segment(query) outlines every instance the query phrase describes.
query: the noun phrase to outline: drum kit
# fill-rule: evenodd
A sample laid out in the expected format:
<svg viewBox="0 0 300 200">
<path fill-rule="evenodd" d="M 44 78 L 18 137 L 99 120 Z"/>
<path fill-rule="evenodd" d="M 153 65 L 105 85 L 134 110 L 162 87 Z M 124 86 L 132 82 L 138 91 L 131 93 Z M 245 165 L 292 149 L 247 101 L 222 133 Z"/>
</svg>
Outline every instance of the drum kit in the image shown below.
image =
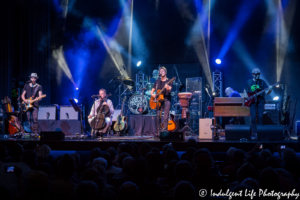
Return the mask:
<svg viewBox="0 0 300 200">
<path fill-rule="evenodd" d="M 125 102 L 124 111 L 125 115 L 129 111 L 133 114 L 139 115 L 148 114 L 156 114 L 156 110 L 151 110 L 149 102 L 151 95 L 151 91 L 156 80 L 147 80 L 148 78 L 141 80 L 137 82 L 133 80 L 128 77 L 119 76 L 114 78 L 115 81 L 121 82 L 121 83 L 117 90 L 119 89 L 119 104 L 122 102 L 124 97 L 126 96 L 128 100 Z M 180 131 L 184 132 L 189 131 L 194 134 L 193 130 L 189 127 L 188 123 L 189 113 L 189 107 L 192 103 L 191 102 L 193 95 L 193 93 L 186 92 L 180 93 L 182 86 L 180 80 L 177 82 L 173 81 L 173 91 L 171 92 L 172 100 L 172 106 L 170 111 L 175 114 L 179 114 L 181 109 L 181 118 L 187 119 L 185 125 Z M 124 85 L 124 90 L 121 94 L 121 85 Z M 133 90 L 138 87 L 137 91 Z M 118 110 L 119 105 L 116 108 Z"/>
</svg>

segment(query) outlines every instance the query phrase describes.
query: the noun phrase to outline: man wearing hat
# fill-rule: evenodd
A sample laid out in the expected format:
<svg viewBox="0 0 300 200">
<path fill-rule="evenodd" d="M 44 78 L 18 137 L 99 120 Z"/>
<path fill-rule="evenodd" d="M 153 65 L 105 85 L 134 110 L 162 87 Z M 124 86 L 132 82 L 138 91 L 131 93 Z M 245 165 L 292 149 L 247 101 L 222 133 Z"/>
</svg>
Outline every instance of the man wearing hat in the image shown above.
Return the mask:
<svg viewBox="0 0 300 200">
<path fill-rule="evenodd" d="M 272 86 L 269 87 L 270 88 L 266 92 L 261 94 L 257 96 L 256 101 L 256 102 L 251 105 L 250 108 L 251 123 L 252 133 L 251 139 L 256 140 L 257 138 L 257 131 L 256 114 L 257 112 L 258 118 L 258 124 L 261 125 L 263 124 L 263 115 L 265 99 L 265 93 L 270 94 L 272 90 Z M 252 79 L 249 79 L 246 83 L 246 85 L 244 91 L 245 97 L 248 97 L 247 93 L 254 92 L 258 92 L 267 88 L 268 88 L 267 83 L 263 80 L 259 78 L 260 74 L 260 70 L 257 68 L 252 70 Z"/>
<path fill-rule="evenodd" d="M 42 96 L 42 86 L 38 84 L 37 85 L 37 81 L 38 77 L 36 73 L 31 73 L 29 84 L 26 84 L 24 87 L 22 94 L 22 100 L 26 103 L 28 103 L 28 100 L 31 96 L 33 100 L 34 99 L 38 97 Z M 36 101 L 33 103 L 34 107 L 32 110 L 28 110 L 26 114 L 29 122 L 32 133 L 34 136 L 38 136 L 38 101 Z M 39 102 L 41 100 L 40 98 Z"/>
<path fill-rule="evenodd" d="M 167 70 L 163 65 L 159 70 L 159 75 L 161 78 L 162 79 L 157 79 L 157 81 L 155 82 L 151 91 L 151 96 L 153 96 L 155 98 L 154 90 L 155 92 L 156 90 L 166 88 L 163 93 L 164 95 L 164 100 L 162 103 L 160 110 L 157 110 L 157 112 L 161 112 L 159 111 L 163 109 L 164 111 L 163 128 L 162 132 L 168 131 L 168 122 L 169 114 L 171 107 L 171 92 L 170 94 L 173 84 L 173 83 L 166 84 L 169 81 L 167 77 Z"/>
</svg>

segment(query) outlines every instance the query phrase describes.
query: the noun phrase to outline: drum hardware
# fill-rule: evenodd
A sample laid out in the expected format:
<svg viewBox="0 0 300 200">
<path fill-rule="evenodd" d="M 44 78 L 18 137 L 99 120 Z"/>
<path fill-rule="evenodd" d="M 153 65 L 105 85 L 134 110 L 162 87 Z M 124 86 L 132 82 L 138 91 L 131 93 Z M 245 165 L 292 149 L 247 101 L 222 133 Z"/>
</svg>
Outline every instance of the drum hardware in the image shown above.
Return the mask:
<svg viewBox="0 0 300 200">
<path fill-rule="evenodd" d="M 192 129 L 190 128 L 189 123 L 190 120 L 188 119 L 190 118 L 189 113 L 189 106 L 191 99 L 193 95 L 192 93 L 186 92 L 184 93 L 180 93 L 178 94 L 180 105 L 182 108 L 182 118 L 186 118 L 185 126 L 180 130 L 180 132 L 184 132 L 185 130 L 185 134 L 187 132 L 186 129 L 192 133 L 192 136 L 194 136 L 196 135 Z"/>
</svg>

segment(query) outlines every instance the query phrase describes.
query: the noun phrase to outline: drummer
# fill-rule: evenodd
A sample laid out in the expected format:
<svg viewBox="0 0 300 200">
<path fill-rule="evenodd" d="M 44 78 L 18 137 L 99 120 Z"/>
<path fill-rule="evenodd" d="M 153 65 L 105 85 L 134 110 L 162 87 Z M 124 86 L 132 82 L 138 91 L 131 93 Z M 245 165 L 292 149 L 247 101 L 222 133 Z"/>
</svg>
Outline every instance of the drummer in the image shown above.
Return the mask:
<svg viewBox="0 0 300 200">
<path fill-rule="evenodd" d="M 169 81 L 167 77 L 167 70 L 163 65 L 159 70 L 159 76 L 162 78 L 156 80 L 153 87 L 151 91 L 151 97 L 152 95 L 155 99 L 156 95 L 155 96 L 154 91 L 163 89 L 164 87 L 166 88 L 163 93 L 164 95 L 164 100 L 162 103 L 161 107 L 156 111 L 159 112 L 163 109 L 164 110 L 163 129 L 162 131 L 165 132 L 168 130 L 168 119 L 171 106 L 171 94 L 170 94 L 173 84 L 174 83 L 166 84 Z"/>
<path fill-rule="evenodd" d="M 158 78 L 159 77 L 159 73 L 158 70 L 155 69 L 154 71 L 153 69 L 152 78 L 150 79 L 150 83 L 154 84 Z"/>
</svg>

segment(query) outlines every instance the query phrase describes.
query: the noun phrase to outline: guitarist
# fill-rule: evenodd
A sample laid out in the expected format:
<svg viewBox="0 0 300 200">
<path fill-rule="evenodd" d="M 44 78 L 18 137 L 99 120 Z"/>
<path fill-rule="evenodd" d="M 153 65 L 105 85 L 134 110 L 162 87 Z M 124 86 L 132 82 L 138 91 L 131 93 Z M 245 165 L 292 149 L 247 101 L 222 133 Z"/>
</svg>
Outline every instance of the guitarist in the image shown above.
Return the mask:
<svg viewBox="0 0 300 200">
<path fill-rule="evenodd" d="M 256 116 L 256 112 L 258 116 L 258 124 L 261 125 L 263 124 L 263 115 L 265 99 L 265 92 L 267 95 L 271 93 L 272 89 L 271 85 L 268 90 L 260 95 L 259 94 L 255 100 L 255 102 L 250 107 L 251 123 L 252 131 L 252 135 L 251 139 L 256 140 L 257 138 L 257 131 Z M 244 88 L 245 97 L 248 97 L 247 93 L 252 92 L 258 92 L 267 88 L 268 88 L 268 86 L 265 81 L 259 78 L 260 74 L 260 70 L 257 68 L 252 70 L 252 74 L 253 78 L 248 80 L 246 83 L 245 90 Z"/>
<path fill-rule="evenodd" d="M 36 97 L 41 97 L 43 93 L 42 92 L 42 86 L 36 83 L 38 78 L 37 73 L 31 73 L 29 84 L 26 84 L 24 87 L 22 94 L 22 99 L 25 103 L 29 103 L 28 102 L 27 98 L 28 100 L 31 96 L 33 101 Z M 33 109 L 27 111 L 26 113 L 28 120 L 29 121 L 31 130 L 34 137 L 38 137 L 38 107 L 39 109 L 38 103 L 41 99 L 39 100 L 34 102 L 33 105 L 34 105 Z"/>
<path fill-rule="evenodd" d="M 159 70 L 159 76 L 162 78 L 157 80 L 156 81 L 154 84 L 150 94 L 155 98 L 154 90 L 155 91 L 161 89 L 166 88 L 164 92 L 163 91 L 164 97 L 164 101 L 163 101 L 161 106 L 160 109 L 157 110 L 157 115 L 160 111 L 164 110 L 163 129 L 162 131 L 165 132 L 168 130 L 168 120 L 169 114 L 171 107 L 171 91 L 173 84 L 174 83 L 170 83 L 170 85 L 166 84 L 166 82 L 168 82 L 167 74 L 167 70 L 163 65 Z"/>
<path fill-rule="evenodd" d="M 101 129 L 99 132 L 100 136 L 103 137 L 103 133 L 107 133 L 105 132 L 109 129 L 108 128 L 112 123 L 111 117 L 114 112 L 114 109 L 112 101 L 109 99 L 106 100 L 106 102 L 102 102 L 102 98 L 103 100 L 105 98 L 107 94 L 105 89 L 100 89 L 99 91 L 99 95 L 100 99 L 96 100 L 90 112 L 90 114 L 88 117 L 89 119 L 97 115 L 98 106 L 99 107 L 101 107 L 101 105 L 106 106 L 109 108 L 109 112 L 105 117 L 106 124 L 105 128 Z M 93 126 L 92 129 L 92 133 L 96 135 L 93 136 L 98 136 L 94 133 Z"/>
</svg>

